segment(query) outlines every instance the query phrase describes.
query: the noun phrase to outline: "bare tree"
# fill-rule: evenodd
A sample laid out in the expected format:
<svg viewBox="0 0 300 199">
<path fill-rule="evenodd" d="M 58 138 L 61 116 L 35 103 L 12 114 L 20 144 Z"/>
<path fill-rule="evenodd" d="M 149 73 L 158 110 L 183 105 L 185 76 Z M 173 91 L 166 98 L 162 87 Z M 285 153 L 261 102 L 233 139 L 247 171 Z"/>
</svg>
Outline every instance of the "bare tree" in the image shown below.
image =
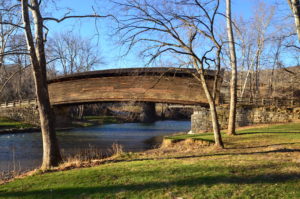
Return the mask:
<svg viewBox="0 0 300 199">
<path fill-rule="evenodd" d="M 228 134 L 231 135 L 235 135 L 235 131 L 236 113 L 237 92 L 237 65 L 235 47 L 233 31 L 232 23 L 231 10 L 231 0 L 226 0 L 226 14 L 227 26 L 227 30 L 229 45 L 230 54 L 231 72 L 230 94 L 230 108 L 229 113 L 228 130 Z"/>
<path fill-rule="evenodd" d="M 239 28 L 237 32 L 237 40 L 236 42 L 240 44 L 239 47 L 241 52 L 241 56 L 239 64 L 241 67 L 241 74 L 240 81 L 241 89 L 238 96 L 242 98 L 247 97 L 251 100 L 256 97 L 258 97 L 260 93 L 259 80 L 259 72 L 263 65 L 263 60 L 265 52 L 267 42 L 271 40 L 272 34 L 269 30 L 270 29 L 271 21 L 274 15 L 274 7 L 268 6 L 262 2 L 259 3 L 255 10 L 255 17 L 251 20 L 246 20 L 246 21 L 242 19 L 238 21 L 236 19 L 236 23 Z"/>
<path fill-rule="evenodd" d="M 64 32 L 55 35 L 49 42 L 48 47 L 49 52 L 50 56 L 49 56 L 51 60 L 55 60 L 50 64 L 58 71 L 62 71 L 62 74 L 65 75 L 94 70 L 98 66 L 103 63 L 101 56 L 99 52 L 96 48 L 91 42 L 91 40 L 81 37 L 71 32 Z M 85 106 L 82 104 L 80 105 L 73 106 L 73 109 L 76 109 L 75 113 L 77 113 L 78 120 L 83 118 L 84 108 Z"/>
<path fill-rule="evenodd" d="M 51 39 L 49 43 L 49 50 L 51 55 L 51 59 L 55 60 L 53 64 L 57 70 L 61 70 L 64 75 L 93 70 L 93 69 L 104 62 L 101 59 L 100 54 L 90 40 L 77 36 L 73 33 L 63 32 L 65 33 L 60 33 L 54 36 L 55 38 Z"/>
<path fill-rule="evenodd" d="M 19 26 L 21 22 L 21 17 L 16 14 L 17 10 L 17 7 L 11 6 L 13 5 L 11 0 L 1 0 L 0 3 L 0 55 L 0 70 L 3 69 L 2 65 L 3 67 L 5 61 L 5 57 L 19 52 L 20 46 L 16 49 L 11 46 L 10 41 L 14 40 L 11 38 L 18 33 L 18 26 Z M 14 24 L 13 26 L 10 24 Z"/>
<path fill-rule="evenodd" d="M 129 52 L 135 46 L 142 48 L 141 53 L 144 57 L 149 58 L 148 63 L 152 62 L 162 55 L 168 57 L 172 57 L 178 55 L 185 57 L 187 64 L 196 69 L 197 73 L 195 77 L 200 81 L 202 85 L 209 104 L 215 140 L 215 145 L 223 149 L 223 144 L 220 132 L 214 92 L 209 90 L 208 84 L 205 78 L 206 70 L 213 67 L 219 71 L 220 67 L 219 63 L 221 43 L 217 38 L 215 34 L 216 29 L 215 24 L 219 7 L 219 0 L 215 1 L 200 1 L 196 0 L 178 1 L 164 1 L 132 0 L 116 2 L 123 14 L 120 18 L 120 25 L 117 32 L 121 34 L 123 44 L 127 44 Z"/>
<path fill-rule="evenodd" d="M 59 150 L 56 136 L 55 132 L 53 115 L 50 104 L 48 90 L 46 72 L 46 59 L 44 46 L 43 19 L 40 12 L 39 4 L 37 0 L 31 0 L 31 4 L 28 3 L 28 0 L 21 0 L 23 21 L 27 44 L 34 75 L 34 80 L 36 87 L 36 93 L 38 101 L 38 105 L 40 116 L 41 127 L 43 140 L 43 158 L 42 169 L 48 169 L 52 167 L 57 165 L 62 159 Z M 34 27 L 35 35 L 32 31 L 30 15 L 29 11 L 29 7 L 30 7 L 34 22 Z"/>
<path fill-rule="evenodd" d="M 16 3 L 5 9 L 9 12 L 21 13 L 23 21 L 21 25 L 11 22 L 1 21 L 1 24 L 6 24 L 24 30 L 27 46 L 27 51 L 24 53 L 29 55 L 31 63 L 36 90 L 36 94 L 38 102 L 38 106 L 43 140 L 43 162 L 41 168 L 45 170 L 57 165 L 61 161 L 61 157 L 55 133 L 53 113 L 50 105 L 47 84 L 47 77 L 46 64 L 47 66 L 45 51 L 45 43 L 48 29 L 44 23 L 50 20 L 59 23 L 71 18 L 90 18 L 107 17 L 105 16 L 101 16 L 96 14 L 79 16 L 66 14 L 62 18 L 58 19 L 54 17 L 43 17 L 40 10 L 40 7 L 44 1 L 38 0 L 19 0 L 20 4 Z M 21 12 L 15 12 L 14 8 L 21 10 Z M 43 31 L 46 29 L 46 33 Z"/>
<path fill-rule="evenodd" d="M 299 42 L 300 40 L 300 1 L 298 0 L 287 0 L 287 1 L 294 16 L 295 24 L 298 37 Z"/>
<path fill-rule="evenodd" d="M 12 78 L 18 74 L 20 78 L 20 74 L 21 70 L 15 73 L 16 67 L 22 67 L 10 59 L 16 54 L 21 55 L 24 53 L 24 48 L 27 45 L 22 45 L 22 43 L 18 43 L 19 39 L 19 27 L 21 23 L 21 17 L 17 13 L 18 8 L 14 6 L 14 2 L 11 0 L 0 0 L 0 88 L 1 86 L 0 92 L 2 95 L 1 100 L 7 100 L 13 98 L 15 92 L 15 88 L 19 88 L 15 85 L 10 85 L 11 88 L 5 90 L 5 95 L 3 95 L 4 88 L 8 85 L 8 83 Z M 20 89 L 17 90 L 20 91 Z"/>
</svg>

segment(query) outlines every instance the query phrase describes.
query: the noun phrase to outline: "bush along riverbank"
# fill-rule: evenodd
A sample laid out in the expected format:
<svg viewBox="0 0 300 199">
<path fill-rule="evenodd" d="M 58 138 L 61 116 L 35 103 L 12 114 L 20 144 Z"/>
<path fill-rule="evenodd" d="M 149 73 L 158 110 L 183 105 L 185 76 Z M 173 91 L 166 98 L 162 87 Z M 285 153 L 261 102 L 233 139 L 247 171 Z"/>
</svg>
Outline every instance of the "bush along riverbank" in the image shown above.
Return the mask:
<svg viewBox="0 0 300 199">
<path fill-rule="evenodd" d="M 68 166 L 55 168 L 56 172 L 37 172 L 1 185 L 0 190 L 0 198 L 112 198 L 289 198 L 300 198 L 300 123 L 288 123 L 290 124 L 273 125 L 239 130 L 237 136 L 228 136 L 224 135 L 225 149 L 217 150 L 212 145 L 208 146 L 199 145 L 196 141 L 188 144 L 176 144 L 140 153 L 120 153 L 108 159 L 83 162 L 77 166 L 82 166 L 87 168 L 70 169 L 76 167 L 75 163 Z M 206 134 L 199 135 L 177 135 L 166 139 L 181 140 L 210 140 L 212 135 Z"/>
</svg>

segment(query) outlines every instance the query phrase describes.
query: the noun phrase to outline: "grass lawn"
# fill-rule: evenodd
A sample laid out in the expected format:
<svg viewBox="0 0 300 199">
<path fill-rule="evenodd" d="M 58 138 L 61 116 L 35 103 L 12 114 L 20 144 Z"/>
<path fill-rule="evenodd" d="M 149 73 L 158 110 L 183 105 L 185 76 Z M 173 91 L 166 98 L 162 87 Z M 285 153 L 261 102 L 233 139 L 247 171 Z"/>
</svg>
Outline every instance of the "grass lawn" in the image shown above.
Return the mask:
<svg viewBox="0 0 300 199">
<path fill-rule="evenodd" d="M 269 127 L 250 129 L 239 131 L 237 136 L 232 137 L 224 136 L 225 150 L 216 150 L 212 147 L 201 148 L 186 146 L 185 150 L 181 147 L 176 146 L 164 149 L 154 149 L 149 151 L 128 156 L 121 155 L 116 161 L 89 168 L 83 168 L 35 175 L 15 180 L 9 183 L 0 185 L 0 198 L 26 198 L 30 199 L 55 198 L 176 198 L 282 198 L 290 199 L 295 198 L 300 198 L 300 123 L 281 125 L 274 125 Z M 205 136 L 208 140 L 210 135 L 205 134 L 200 136 Z"/>
<path fill-rule="evenodd" d="M 252 142 L 254 138 L 259 138 L 269 136 L 273 136 L 272 142 L 277 140 L 280 139 L 288 139 L 289 141 L 289 135 L 287 135 L 288 133 L 292 135 L 292 137 L 297 137 L 298 140 L 300 137 L 300 123 L 290 123 L 288 124 L 284 124 L 270 125 L 265 127 L 255 128 L 249 128 L 242 130 L 238 130 L 237 133 L 238 136 L 243 136 L 243 138 L 252 138 L 247 140 L 248 141 Z M 203 133 L 201 134 L 186 134 L 170 136 L 166 137 L 166 139 L 177 141 L 188 139 L 201 140 L 214 142 L 214 138 L 212 133 Z M 229 141 L 232 140 L 232 136 L 228 136 L 225 132 L 226 131 L 222 131 L 222 136 L 224 139 Z"/>
<path fill-rule="evenodd" d="M 25 128 L 30 128 L 35 126 L 28 124 L 27 124 L 13 120 L 6 118 L 0 118 L 0 130 L 3 129 L 7 129 L 18 128 L 16 129 Z"/>
</svg>

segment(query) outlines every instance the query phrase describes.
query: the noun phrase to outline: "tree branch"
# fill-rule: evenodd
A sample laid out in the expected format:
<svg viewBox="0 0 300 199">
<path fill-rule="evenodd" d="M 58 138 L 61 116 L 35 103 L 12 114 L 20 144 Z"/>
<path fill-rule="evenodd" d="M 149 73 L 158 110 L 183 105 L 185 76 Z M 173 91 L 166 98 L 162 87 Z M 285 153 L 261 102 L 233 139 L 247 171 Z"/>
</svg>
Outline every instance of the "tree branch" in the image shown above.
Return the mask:
<svg viewBox="0 0 300 199">
<path fill-rule="evenodd" d="M 58 18 L 50 17 L 44 17 L 43 20 L 46 21 L 48 20 L 57 22 L 58 23 L 65 21 L 63 20 L 78 18 L 102 18 L 111 17 L 115 19 L 116 21 L 116 18 L 112 15 L 99 15 L 96 14 L 92 15 L 77 15 L 65 16 L 59 19 Z"/>
</svg>

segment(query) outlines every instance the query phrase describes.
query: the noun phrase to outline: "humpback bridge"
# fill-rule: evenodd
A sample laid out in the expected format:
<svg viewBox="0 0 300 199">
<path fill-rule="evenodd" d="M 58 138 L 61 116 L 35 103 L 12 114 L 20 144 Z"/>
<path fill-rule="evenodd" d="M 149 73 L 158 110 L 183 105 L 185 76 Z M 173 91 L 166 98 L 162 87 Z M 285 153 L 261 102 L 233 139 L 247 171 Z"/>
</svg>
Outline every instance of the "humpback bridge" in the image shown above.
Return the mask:
<svg viewBox="0 0 300 199">
<path fill-rule="evenodd" d="M 129 69 L 121 69 L 94 71 L 58 77 L 48 81 L 48 85 L 50 102 L 54 110 L 56 118 L 57 126 L 68 126 L 71 121 L 69 110 L 72 105 L 88 103 L 107 102 L 141 102 L 143 111 L 140 116 L 140 121 L 147 122 L 154 121 L 156 116 L 155 107 L 155 103 L 165 103 L 177 105 L 194 106 L 199 106 L 207 104 L 207 100 L 201 84 L 194 76 L 197 72 L 192 69 L 168 68 L 133 68 Z M 36 108 L 36 100 L 29 100 L 0 104 L 1 109 L 0 113 L 11 118 L 20 119 L 30 123 L 34 121 L 39 122 L 38 115 Z M 205 76 L 210 90 L 212 90 L 215 76 L 215 71 L 207 70 Z M 217 100 L 219 95 L 219 90 L 222 78 L 219 77 L 217 87 Z"/>
<path fill-rule="evenodd" d="M 69 105 L 99 102 L 120 102 L 124 101 L 143 102 L 143 114 L 141 114 L 141 121 L 147 122 L 155 120 L 155 103 L 167 103 L 174 107 L 190 107 L 194 108 L 194 113 L 192 116 L 192 128 L 194 132 L 201 130 L 206 130 L 210 128 L 209 116 L 209 112 L 204 105 L 208 103 L 201 84 L 194 76 L 197 71 L 190 69 L 166 68 L 134 68 L 130 69 L 121 69 L 96 71 L 76 74 L 56 78 L 48 81 L 50 101 L 53 106 L 58 126 L 63 126 L 69 122 Z M 270 122 L 285 122 L 299 117 L 299 112 L 297 108 L 299 105 L 299 99 L 255 99 L 255 101 L 250 101 L 247 99 L 238 99 L 239 105 L 249 105 L 245 109 L 241 106 L 238 110 L 237 118 L 237 122 L 240 127 L 249 123 Z M 38 115 L 36 109 L 36 100 L 20 101 L 0 104 L 0 115 L 18 119 L 22 116 L 24 121 L 31 123 L 35 119 L 38 123 Z M 226 107 L 219 107 L 218 111 L 221 116 L 219 121 L 223 126 L 227 124 L 227 119 L 228 111 Z M 215 71 L 205 71 L 205 77 L 207 81 L 209 89 L 212 90 L 214 81 Z M 217 91 L 217 103 L 219 98 L 222 76 L 218 78 Z M 280 106 L 284 106 L 291 107 L 286 111 L 282 112 L 278 111 Z M 262 109 L 259 107 L 272 106 L 279 108 L 274 110 Z M 223 100 L 219 103 L 227 103 L 227 99 Z M 262 115 L 257 115 L 258 112 L 262 112 Z M 296 108 L 292 111 L 292 107 Z"/>
<path fill-rule="evenodd" d="M 193 74 L 197 74 L 195 70 L 191 69 L 169 68 L 133 68 L 129 69 L 121 69 L 105 70 L 81 73 L 56 78 L 48 81 L 48 86 L 51 105 L 76 104 L 98 102 L 117 102 L 126 101 L 149 102 L 167 103 L 191 105 L 196 105 L 207 104 L 207 100 L 201 84 L 194 76 Z M 215 71 L 207 70 L 205 76 L 210 90 L 212 90 L 213 86 Z M 219 95 L 219 90 L 222 79 L 218 78 L 217 95 Z"/>
</svg>

